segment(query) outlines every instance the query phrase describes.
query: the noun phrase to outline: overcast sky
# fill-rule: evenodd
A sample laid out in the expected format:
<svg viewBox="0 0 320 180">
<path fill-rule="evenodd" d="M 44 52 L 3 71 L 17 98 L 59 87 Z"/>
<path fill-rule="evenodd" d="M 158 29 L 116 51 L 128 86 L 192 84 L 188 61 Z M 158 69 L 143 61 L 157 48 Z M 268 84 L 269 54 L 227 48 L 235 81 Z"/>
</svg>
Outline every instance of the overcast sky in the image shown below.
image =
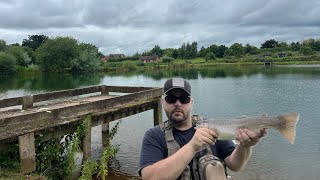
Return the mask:
<svg viewBox="0 0 320 180">
<path fill-rule="evenodd" d="M 163 48 L 178 48 L 184 42 L 198 41 L 198 49 L 202 46 L 206 47 L 212 44 L 223 44 L 229 46 L 233 43 L 238 42 L 245 44 L 249 43 L 259 47 L 264 41 L 272 38 L 281 41 L 291 42 L 296 41 L 302 41 L 307 38 L 320 38 L 320 0 L 314 0 L 160 0 L 56 0 L 0 0 L 0 39 L 4 39 L 8 44 L 15 43 L 20 43 L 30 35 L 37 34 L 43 34 L 50 37 L 57 36 L 72 36 L 81 42 L 92 43 L 99 47 L 99 50 L 105 54 L 114 53 L 123 53 L 127 55 L 151 49 L 156 44 Z"/>
</svg>

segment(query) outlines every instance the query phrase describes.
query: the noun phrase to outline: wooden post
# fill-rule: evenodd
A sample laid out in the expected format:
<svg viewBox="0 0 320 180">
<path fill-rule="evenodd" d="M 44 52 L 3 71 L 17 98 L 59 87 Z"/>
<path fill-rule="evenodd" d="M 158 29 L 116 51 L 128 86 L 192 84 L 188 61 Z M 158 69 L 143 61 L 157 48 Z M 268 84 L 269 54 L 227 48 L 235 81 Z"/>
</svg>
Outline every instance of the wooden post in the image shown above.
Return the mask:
<svg viewBox="0 0 320 180">
<path fill-rule="evenodd" d="M 107 147 L 109 145 L 110 141 L 109 122 L 107 123 L 103 123 L 102 126 L 102 142 L 103 148 Z"/>
<path fill-rule="evenodd" d="M 101 94 L 104 95 L 109 95 L 109 93 L 106 86 L 102 86 L 101 89 Z"/>
<path fill-rule="evenodd" d="M 30 96 L 23 96 L 22 99 L 22 108 L 23 110 L 33 107 L 33 96 L 32 95 Z"/>
<path fill-rule="evenodd" d="M 32 172 L 36 170 L 35 150 L 34 133 L 31 133 L 27 134 L 19 136 L 18 140 L 19 142 L 19 151 L 21 166 L 21 171 L 23 174 L 27 174 Z"/>
<path fill-rule="evenodd" d="M 155 104 L 153 111 L 154 117 L 154 126 L 158 125 L 162 123 L 162 110 L 161 99 L 158 99 L 160 100 L 156 103 L 158 104 Z"/>
<path fill-rule="evenodd" d="M 83 161 L 85 161 L 89 159 L 90 159 L 91 155 L 91 126 L 92 122 L 91 117 L 89 121 L 89 126 L 85 131 L 84 137 L 82 139 L 82 145 L 83 157 Z"/>
</svg>

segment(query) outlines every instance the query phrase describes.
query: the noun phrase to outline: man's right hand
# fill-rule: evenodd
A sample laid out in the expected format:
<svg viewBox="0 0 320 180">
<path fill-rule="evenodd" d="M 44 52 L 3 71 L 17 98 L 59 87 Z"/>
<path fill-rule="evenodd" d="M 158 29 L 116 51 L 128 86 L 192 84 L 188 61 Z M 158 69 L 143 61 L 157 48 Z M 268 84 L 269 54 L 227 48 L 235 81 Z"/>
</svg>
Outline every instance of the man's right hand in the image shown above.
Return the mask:
<svg viewBox="0 0 320 180">
<path fill-rule="evenodd" d="M 195 152 L 199 151 L 204 145 L 210 145 L 214 143 L 215 143 L 216 139 L 218 138 L 218 134 L 213 131 L 212 130 L 205 127 L 201 128 L 197 128 L 195 133 L 193 137 L 190 141 L 189 143 Z"/>
</svg>

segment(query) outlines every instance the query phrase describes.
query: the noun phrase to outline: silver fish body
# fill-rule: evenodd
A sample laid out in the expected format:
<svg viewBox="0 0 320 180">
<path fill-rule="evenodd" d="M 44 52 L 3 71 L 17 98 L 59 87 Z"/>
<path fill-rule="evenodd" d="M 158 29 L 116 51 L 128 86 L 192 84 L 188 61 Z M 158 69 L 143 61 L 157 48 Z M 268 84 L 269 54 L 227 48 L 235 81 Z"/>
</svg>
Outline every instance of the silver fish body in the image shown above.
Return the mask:
<svg viewBox="0 0 320 180">
<path fill-rule="evenodd" d="M 234 140 L 236 136 L 236 131 L 239 129 L 247 129 L 251 130 L 255 132 L 259 132 L 261 128 L 274 129 L 280 132 L 283 137 L 290 143 L 293 144 L 295 139 L 296 131 L 296 125 L 299 119 L 299 113 L 287 113 L 282 115 L 274 116 L 269 116 L 265 115 L 258 117 L 245 117 L 236 119 L 226 120 L 222 120 L 208 119 L 201 121 L 197 122 L 197 127 L 207 127 L 212 130 L 219 134 L 218 140 Z"/>
</svg>

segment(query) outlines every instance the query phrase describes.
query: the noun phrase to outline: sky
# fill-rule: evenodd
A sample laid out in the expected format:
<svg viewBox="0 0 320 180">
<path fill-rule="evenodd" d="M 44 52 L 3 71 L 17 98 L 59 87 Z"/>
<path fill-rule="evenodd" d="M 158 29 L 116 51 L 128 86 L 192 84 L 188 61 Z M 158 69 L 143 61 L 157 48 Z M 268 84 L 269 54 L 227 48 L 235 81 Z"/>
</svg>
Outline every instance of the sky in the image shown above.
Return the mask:
<svg viewBox="0 0 320 180">
<path fill-rule="evenodd" d="M 107 54 L 121 53 L 131 55 L 137 52 L 141 53 L 158 45 L 162 48 L 178 48 L 185 42 L 197 41 L 199 50 L 201 46 L 207 47 L 213 44 L 230 46 L 234 43 L 250 44 L 259 47 L 267 40 L 272 39 L 282 42 L 302 41 L 309 38 L 320 39 L 320 0 L 193 0 L 89 0 L 0 0 L 0 39 L 6 40 L 7 44 L 16 43 L 22 43 L 22 39 L 27 39 L 28 35 L 43 34 L 50 37 L 63 36 L 72 36 L 80 42 L 91 43 L 97 46 L 102 53 Z"/>
</svg>

